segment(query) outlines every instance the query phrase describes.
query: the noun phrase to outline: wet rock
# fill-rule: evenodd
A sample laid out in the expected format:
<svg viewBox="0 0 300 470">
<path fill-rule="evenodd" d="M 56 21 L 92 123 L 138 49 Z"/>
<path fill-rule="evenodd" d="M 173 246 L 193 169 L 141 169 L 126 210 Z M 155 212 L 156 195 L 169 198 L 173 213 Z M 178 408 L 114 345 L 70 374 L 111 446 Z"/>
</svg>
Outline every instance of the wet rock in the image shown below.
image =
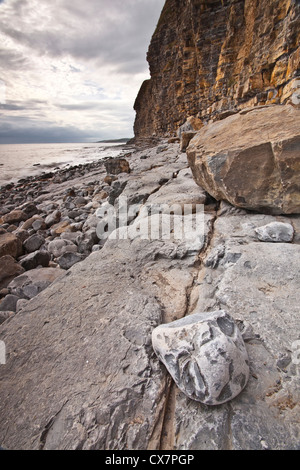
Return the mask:
<svg viewBox="0 0 300 470">
<path fill-rule="evenodd" d="M 208 405 L 218 405 L 233 399 L 241 392 L 247 383 L 249 375 L 248 355 L 240 332 L 234 320 L 223 310 L 209 313 L 197 313 L 171 323 L 158 326 L 152 333 L 152 344 L 157 355 L 167 368 L 179 388 L 190 398 Z"/>
<path fill-rule="evenodd" d="M 275 221 L 268 224 L 264 226 L 256 228 L 255 231 L 260 241 L 269 242 L 292 242 L 294 234 L 294 230 L 292 225 L 288 223 L 284 223 Z"/>
</svg>

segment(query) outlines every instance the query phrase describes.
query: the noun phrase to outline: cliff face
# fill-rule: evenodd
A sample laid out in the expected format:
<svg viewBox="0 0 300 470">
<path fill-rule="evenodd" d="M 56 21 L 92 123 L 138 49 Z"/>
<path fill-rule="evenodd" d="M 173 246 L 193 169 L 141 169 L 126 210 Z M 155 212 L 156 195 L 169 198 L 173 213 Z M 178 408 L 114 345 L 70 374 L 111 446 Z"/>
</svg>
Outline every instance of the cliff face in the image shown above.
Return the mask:
<svg viewBox="0 0 300 470">
<path fill-rule="evenodd" d="M 155 32 L 152 38 L 147 57 L 150 68 L 151 79 L 143 83 L 134 105 L 137 114 L 134 128 L 136 137 L 174 135 L 179 126 L 184 123 L 187 117 L 193 115 L 198 117 L 204 121 L 221 119 L 232 112 L 250 106 L 291 102 L 295 105 L 299 105 L 300 67 L 300 5 L 298 0 L 227 0 L 166 0 Z"/>
</svg>

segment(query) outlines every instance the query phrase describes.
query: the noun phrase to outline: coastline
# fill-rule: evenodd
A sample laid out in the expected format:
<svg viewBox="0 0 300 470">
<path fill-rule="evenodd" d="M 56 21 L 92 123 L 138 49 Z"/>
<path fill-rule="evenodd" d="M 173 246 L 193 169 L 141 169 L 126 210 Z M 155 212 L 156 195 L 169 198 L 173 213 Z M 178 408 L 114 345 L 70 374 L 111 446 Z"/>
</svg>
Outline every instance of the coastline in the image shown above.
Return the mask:
<svg viewBox="0 0 300 470">
<path fill-rule="evenodd" d="M 122 151 L 126 145 L 111 142 L 110 144 L 106 143 L 94 143 L 34 144 L 2 144 L 0 147 L 0 188 L 10 183 L 18 183 L 19 180 L 28 178 L 32 176 L 38 177 L 44 173 L 54 172 L 78 165 L 83 165 L 101 160 L 107 157 L 115 157 L 122 153 Z"/>
<path fill-rule="evenodd" d="M 236 208 L 225 202 L 217 202 L 195 183 L 185 155 L 177 143 L 169 143 L 164 139 L 154 145 L 135 147 L 120 158 L 84 165 L 20 182 L 4 192 L 6 213 L 1 215 L 2 236 L 6 237 L 6 255 L 9 276 L 16 269 L 8 285 L 2 288 L 0 340 L 6 345 L 6 363 L 0 367 L 2 385 L 0 445 L 8 449 L 195 449 L 222 449 L 228 438 L 228 428 L 233 438 L 233 448 L 256 449 L 266 448 L 297 449 L 297 363 L 293 354 L 287 352 L 297 340 L 297 287 L 299 280 L 297 261 L 300 239 L 300 216 L 270 216 Z M 229 311 L 239 325 L 250 358 L 250 378 L 243 392 L 230 403 L 230 417 L 227 404 L 210 407 L 189 399 L 177 388 L 154 353 L 151 343 L 151 333 L 157 325 L 182 318 L 195 312 L 215 311 L 221 308 Z M 97 228 L 99 221 L 97 210 L 107 204 L 116 208 L 121 206 L 125 197 L 129 206 L 169 207 L 174 204 L 202 205 L 204 209 L 203 230 L 192 239 L 176 239 L 170 228 L 169 238 L 145 239 L 140 234 L 138 224 L 153 217 L 134 214 L 128 222 L 129 236 L 123 238 L 124 230 L 118 228 L 119 238 L 98 239 Z M 294 235 L 291 243 L 267 243 L 259 239 L 256 230 L 279 220 L 293 227 Z M 22 422 L 15 423 L 18 416 L 22 416 Z M 22 370 L 22 387 L 18 387 Z"/>
</svg>

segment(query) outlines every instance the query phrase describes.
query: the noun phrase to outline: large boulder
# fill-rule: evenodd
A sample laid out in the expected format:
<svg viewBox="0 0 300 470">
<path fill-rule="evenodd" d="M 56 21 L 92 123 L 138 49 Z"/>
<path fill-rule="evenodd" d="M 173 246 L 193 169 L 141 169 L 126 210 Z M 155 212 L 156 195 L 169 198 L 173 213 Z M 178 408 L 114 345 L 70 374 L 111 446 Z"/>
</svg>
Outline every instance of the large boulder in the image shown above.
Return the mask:
<svg viewBox="0 0 300 470">
<path fill-rule="evenodd" d="M 192 140 L 187 150 L 187 157 L 196 182 L 217 200 L 226 200 L 235 206 L 272 214 L 285 214 L 300 213 L 300 189 L 299 184 L 300 156 L 300 111 L 290 106 L 268 106 L 243 111 L 235 115 L 209 125 L 202 128 Z"/>
<path fill-rule="evenodd" d="M 207 313 L 197 313 L 167 324 L 160 325 L 153 330 L 152 335 L 153 347 L 158 357 L 165 365 L 179 388 L 191 399 L 210 405 L 217 405 L 227 402 L 239 394 L 246 385 L 249 375 L 249 362 L 243 339 L 235 321 L 223 310 Z"/>
</svg>

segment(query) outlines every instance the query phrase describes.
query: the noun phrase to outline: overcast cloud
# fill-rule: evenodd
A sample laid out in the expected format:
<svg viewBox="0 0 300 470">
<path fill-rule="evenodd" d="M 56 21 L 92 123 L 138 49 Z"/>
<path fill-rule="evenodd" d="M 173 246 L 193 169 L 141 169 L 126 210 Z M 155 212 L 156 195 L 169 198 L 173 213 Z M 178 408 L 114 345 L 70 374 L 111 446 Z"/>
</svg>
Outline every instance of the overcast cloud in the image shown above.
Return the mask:
<svg viewBox="0 0 300 470">
<path fill-rule="evenodd" d="M 133 103 L 143 80 L 149 77 L 146 53 L 165 0 L 0 0 L 0 143 L 37 142 L 60 142 L 91 141 L 132 136 L 134 116 Z"/>
</svg>

